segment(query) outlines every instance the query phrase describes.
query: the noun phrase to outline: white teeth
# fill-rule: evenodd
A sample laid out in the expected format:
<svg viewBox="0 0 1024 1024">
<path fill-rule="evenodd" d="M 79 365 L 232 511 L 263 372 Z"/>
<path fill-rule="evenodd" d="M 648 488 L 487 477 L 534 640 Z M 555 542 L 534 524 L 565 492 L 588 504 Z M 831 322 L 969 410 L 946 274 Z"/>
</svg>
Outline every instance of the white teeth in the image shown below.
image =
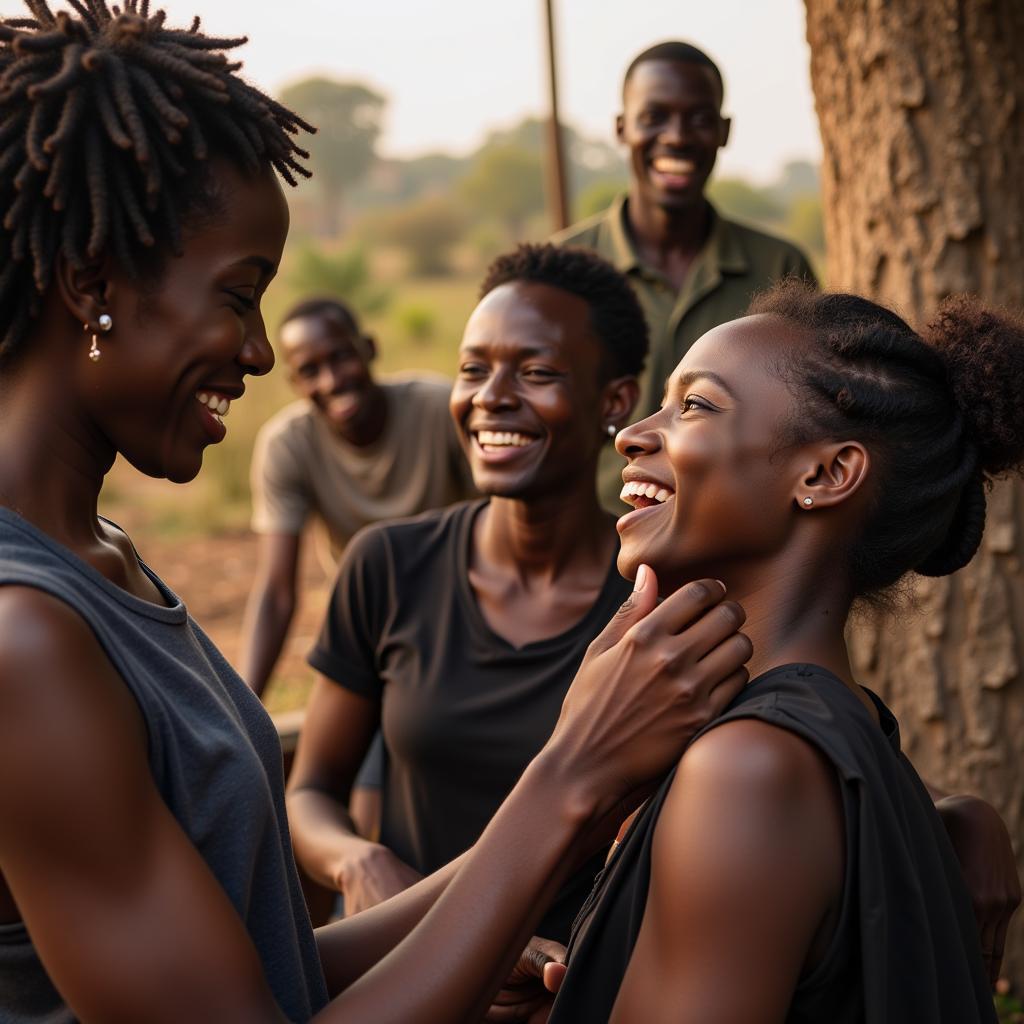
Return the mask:
<svg viewBox="0 0 1024 1024">
<path fill-rule="evenodd" d="M 229 411 L 231 400 L 226 397 L 206 392 L 196 392 L 196 399 L 202 404 L 219 420 Z"/>
<path fill-rule="evenodd" d="M 620 494 L 620 500 L 632 505 L 631 499 L 642 497 L 655 500 L 659 503 L 663 503 L 673 496 L 673 492 L 656 484 L 642 481 L 630 481 L 625 484 Z"/>
<path fill-rule="evenodd" d="M 669 157 L 659 157 L 653 161 L 653 165 L 654 169 L 660 172 L 671 174 L 688 174 L 696 171 L 696 165 L 692 160 L 688 160 Z"/>
<path fill-rule="evenodd" d="M 535 439 L 516 432 L 505 432 L 481 430 L 476 435 L 478 441 L 482 446 L 503 447 L 509 446 L 518 447 L 523 447 L 531 443 Z"/>
</svg>

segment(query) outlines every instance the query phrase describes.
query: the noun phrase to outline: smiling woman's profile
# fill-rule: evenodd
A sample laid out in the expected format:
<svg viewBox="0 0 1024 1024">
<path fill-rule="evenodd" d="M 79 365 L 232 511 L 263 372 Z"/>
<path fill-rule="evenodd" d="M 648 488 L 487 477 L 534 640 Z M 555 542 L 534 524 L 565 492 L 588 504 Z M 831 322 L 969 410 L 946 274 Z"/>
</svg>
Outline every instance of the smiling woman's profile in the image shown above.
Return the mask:
<svg viewBox="0 0 1024 1024">
<path fill-rule="evenodd" d="M 633 825 L 574 930 L 569 966 L 551 1021 L 707 1019 L 864 1022 L 903 1019 L 963 1022 L 995 1020 L 983 962 L 999 965 L 1000 935 L 986 931 L 983 951 L 959 865 L 930 796 L 899 747 L 899 727 L 883 702 L 857 684 L 848 659 L 843 630 L 853 602 L 877 596 L 908 572 L 940 576 L 964 566 L 976 552 L 984 525 L 986 487 L 997 474 L 1020 471 L 1024 455 L 1024 327 L 965 299 L 947 301 L 922 336 L 891 312 L 859 296 L 820 293 L 790 281 L 756 299 L 749 315 L 706 333 L 685 355 L 668 382 L 660 411 L 618 433 L 617 448 L 628 459 L 622 498 L 634 508 L 619 520 L 619 567 L 627 577 L 651 566 L 665 596 L 695 576 L 719 578 L 744 607 L 752 646 L 751 682 L 728 710 L 701 732 Z M 901 957 L 907 970 L 892 971 L 892 957 Z"/>
</svg>

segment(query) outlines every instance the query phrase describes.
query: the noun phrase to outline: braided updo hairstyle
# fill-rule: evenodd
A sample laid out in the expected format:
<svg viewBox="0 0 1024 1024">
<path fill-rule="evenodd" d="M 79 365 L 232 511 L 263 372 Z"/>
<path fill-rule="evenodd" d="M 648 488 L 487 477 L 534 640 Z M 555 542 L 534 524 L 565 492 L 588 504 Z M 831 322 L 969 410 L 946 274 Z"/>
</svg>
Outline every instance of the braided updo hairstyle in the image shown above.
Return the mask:
<svg viewBox="0 0 1024 1024">
<path fill-rule="evenodd" d="M 214 212 L 217 204 L 208 187 L 210 157 L 224 157 L 249 175 L 271 165 L 292 186 L 296 175 L 310 176 L 299 160 L 309 156 L 293 139 L 300 130 L 313 131 L 302 119 L 237 76 L 240 66 L 222 53 L 243 44 L 246 38 L 213 38 L 200 33 L 198 17 L 186 31 L 165 27 L 165 11 L 151 11 L 149 0 L 124 0 L 123 7 L 109 6 L 105 0 L 66 0 L 71 10 L 53 13 L 47 0 L 25 0 L 31 17 L 0 19 L 0 363 L 7 363 L 22 345 L 51 280 L 58 253 L 76 268 L 109 253 L 124 271 L 137 276 L 158 271 L 163 254 L 181 252 L 182 227 L 196 211 Z"/>
<path fill-rule="evenodd" d="M 795 410 L 786 427 L 783 444 L 798 444 L 821 438 L 859 440 L 869 448 L 876 473 L 870 511 L 860 535 L 849 542 L 848 559 L 854 597 L 875 595 L 911 570 L 926 576 L 945 576 L 965 566 L 979 549 L 985 522 L 986 488 L 994 477 L 1020 469 L 1024 456 L 1024 324 L 1007 314 L 991 312 L 964 296 L 945 301 L 933 322 L 920 335 L 896 314 L 866 299 L 847 294 L 817 292 L 799 281 L 786 281 L 755 298 L 749 312 L 780 317 L 811 336 L 811 346 L 784 358 L 778 369 L 796 396 Z"/>
</svg>

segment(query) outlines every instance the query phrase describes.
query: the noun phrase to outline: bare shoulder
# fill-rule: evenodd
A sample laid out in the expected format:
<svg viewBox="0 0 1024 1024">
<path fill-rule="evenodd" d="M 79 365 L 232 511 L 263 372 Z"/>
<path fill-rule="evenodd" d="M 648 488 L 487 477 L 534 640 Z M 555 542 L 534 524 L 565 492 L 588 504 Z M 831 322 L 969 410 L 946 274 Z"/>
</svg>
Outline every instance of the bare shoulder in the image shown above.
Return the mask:
<svg viewBox="0 0 1024 1024">
<path fill-rule="evenodd" d="M 749 791 L 760 798 L 773 797 L 791 798 L 800 794 L 807 794 L 834 780 L 834 771 L 819 749 L 792 731 L 755 718 L 734 719 L 711 729 L 688 748 L 680 762 L 678 774 L 686 785 L 712 785 L 730 790 Z"/>
<path fill-rule="evenodd" d="M 709 841 L 715 835 L 732 848 L 720 866 L 735 869 L 744 849 L 759 849 L 759 857 L 774 848 L 783 859 L 796 846 L 824 856 L 824 868 L 833 879 L 836 857 L 841 858 L 843 829 L 841 798 L 836 771 L 817 747 L 787 729 L 754 719 L 736 719 L 709 730 L 684 753 L 660 817 L 656 842 L 675 849 L 685 835 L 703 834 Z"/>
</svg>

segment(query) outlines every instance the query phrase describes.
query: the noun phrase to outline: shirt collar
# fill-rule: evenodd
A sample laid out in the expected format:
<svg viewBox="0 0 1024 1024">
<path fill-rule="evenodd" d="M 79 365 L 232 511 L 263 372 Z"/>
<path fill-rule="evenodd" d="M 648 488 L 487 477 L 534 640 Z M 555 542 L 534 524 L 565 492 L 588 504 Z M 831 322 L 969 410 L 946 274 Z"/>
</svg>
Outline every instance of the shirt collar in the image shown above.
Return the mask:
<svg viewBox="0 0 1024 1024">
<path fill-rule="evenodd" d="M 711 229 L 707 240 L 697 259 L 711 269 L 724 273 L 742 274 L 749 270 L 746 252 L 732 224 L 718 213 L 713 204 L 708 201 L 711 218 Z M 620 272 L 626 273 L 643 268 L 627 226 L 627 194 L 623 193 L 616 198 L 608 209 L 605 221 L 608 243 L 608 258 Z"/>
</svg>

